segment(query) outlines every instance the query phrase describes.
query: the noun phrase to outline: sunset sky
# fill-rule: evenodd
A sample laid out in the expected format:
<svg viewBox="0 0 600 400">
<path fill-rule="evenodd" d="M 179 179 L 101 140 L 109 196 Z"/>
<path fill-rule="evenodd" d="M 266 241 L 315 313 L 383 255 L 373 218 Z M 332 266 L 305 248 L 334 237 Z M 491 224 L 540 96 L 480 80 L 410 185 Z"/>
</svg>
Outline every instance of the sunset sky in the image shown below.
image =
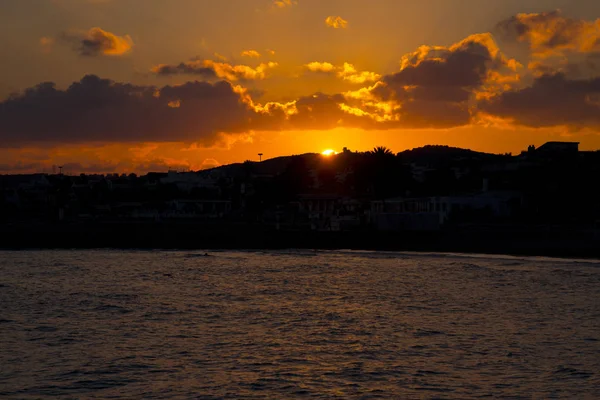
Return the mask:
<svg viewBox="0 0 600 400">
<path fill-rule="evenodd" d="M 600 2 L 585 0 L 0 0 L 0 173 L 50 172 L 53 165 L 65 165 L 70 173 L 165 171 L 170 168 L 196 170 L 224 164 L 272 157 L 333 149 L 367 150 L 380 145 L 399 151 L 429 144 L 443 144 L 482 151 L 518 153 L 531 144 L 538 146 L 549 140 L 580 141 L 582 149 L 600 149 Z"/>
</svg>

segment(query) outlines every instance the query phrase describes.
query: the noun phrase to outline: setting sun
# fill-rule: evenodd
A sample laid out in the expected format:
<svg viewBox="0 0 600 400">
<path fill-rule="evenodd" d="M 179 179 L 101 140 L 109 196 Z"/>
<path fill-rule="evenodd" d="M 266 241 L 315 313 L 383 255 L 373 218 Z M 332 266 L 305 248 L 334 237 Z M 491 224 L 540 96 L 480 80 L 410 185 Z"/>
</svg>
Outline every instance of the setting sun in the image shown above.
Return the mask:
<svg viewBox="0 0 600 400">
<path fill-rule="evenodd" d="M 330 156 L 338 154 L 335 150 L 329 149 L 325 149 L 321 154 L 325 156 Z"/>
</svg>

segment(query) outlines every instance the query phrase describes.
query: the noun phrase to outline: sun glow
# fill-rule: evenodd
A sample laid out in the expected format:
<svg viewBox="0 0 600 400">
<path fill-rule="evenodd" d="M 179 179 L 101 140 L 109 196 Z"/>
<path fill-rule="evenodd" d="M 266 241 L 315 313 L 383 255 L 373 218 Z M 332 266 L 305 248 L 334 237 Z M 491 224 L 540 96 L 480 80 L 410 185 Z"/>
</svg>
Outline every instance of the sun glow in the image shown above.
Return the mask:
<svg viewBox="0 0 600 400">
<path fill-rule="evenodd" d="M 329 149 L 325 149 L 321 154 L 325 156 L 330 156 L 338 154 L 335 150 Z"/>
</svg>

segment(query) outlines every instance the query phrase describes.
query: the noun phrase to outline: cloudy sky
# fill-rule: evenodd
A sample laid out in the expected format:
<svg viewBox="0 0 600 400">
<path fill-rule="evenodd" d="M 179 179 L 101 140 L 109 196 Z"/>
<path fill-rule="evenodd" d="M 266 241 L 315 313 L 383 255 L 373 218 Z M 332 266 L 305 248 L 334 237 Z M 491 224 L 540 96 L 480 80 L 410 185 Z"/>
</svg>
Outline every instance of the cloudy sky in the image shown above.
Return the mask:
<svg viewBox="0 0 600 400">
<path fill-rule="evenodd" d="M 582 149 L 600 149 L 600 1 L 573 0 L 0 0 L 0 173 L 50 171 L 53 165 L 67 165 L 70 172 L 140 172 L 190 168 L 194 170 L 234 162 L 285 155 L 344 148 L 363 151 L 382 144 L 397 151 L 429 144 L 443 144 L 491 152 L 519 152 L 531 144 L 540 145 L 549 140 L 580 141 Z"/>
</svg>

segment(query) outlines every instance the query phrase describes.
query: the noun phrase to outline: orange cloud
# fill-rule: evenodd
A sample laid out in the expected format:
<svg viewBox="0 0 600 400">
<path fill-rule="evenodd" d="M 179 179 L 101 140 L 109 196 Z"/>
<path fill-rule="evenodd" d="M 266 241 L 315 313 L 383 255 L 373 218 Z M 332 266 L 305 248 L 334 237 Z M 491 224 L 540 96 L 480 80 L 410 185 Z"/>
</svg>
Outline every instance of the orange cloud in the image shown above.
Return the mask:
<svg viewBox="0 0 600 400">
<path fill-rule="evenodd" d="M 353 65 L 345 62 L 338 73 L 338 76 L 345 80 L 349 81 L 356 84 L 362 84 L 366 82 L 376 81 L 381 78 L 381 75 L 373 72 L 367 71 L 357 71 Z"/>
<path fill-rule="evenodd" d="M 256 58 L 260 58 L 261 56 L 259 52 L 255 50 L 245 50 L 241 52 L 241 56 L 244 57 Z"/>
<path fill-rule="evenodd" d="M 347 27 L 348 23 L 348 21 L 344 20 L 342 17 L 338 16 L 328 16 L 325 20 L 325 24 L 330 27 L 337 29 L 341 28 L 343 29 Z"/>
<path fill-rule="evenodd" d="M 265 78 L 267 70 L 272 69 L 278 66 L 278 64 L 274 62 L 262 63 L 255 68 L 244 65 L 232 65 L 225 63 L 219 63 L 209 60 L 205 60 L 204 63 L 205 66 L 213 69 L 218 77 L 233 81 L 240 80 L 257 80 Z"/>
<path fill-rule="evenodd" d="M 297 5 L 297 1 L 295 0 L 274 0 L 273 4 L 277 7 L 280 8 L 291 7 L 289 6 Z"/>
<path fill-rule="evenodd" d="M 361 86 L 352 91 L 331 94 L 315 93 L 279 101 L 259 101 L 252 90 L 230 82 L 265 79 L 276 63 L 262 63 L 256 66 L 237 65 L 211 60 L 197 59 L 177 64 L 155 66 L 152 71 L 160 75 L 186 74 L 207 78 L 192 82 L 159 88 L 149 85 L 141 86 L 88 76 L 64 89 L 59 89 L 52 83 L 42 83 L 0 102 L 0 135 L 3 139 L 0 148 L 35 143 L 48 143 L 133 142 L 142 141 L 200 143 L 205 146 L 223 143 L 222 134 L 252 139 L 251 132 L 318 130 L 338 128 L 377 129 L 442 129 L 472 125 L 484 121 L 514 121 L 514 125 L 539 126 L 599 126 L 600 83 L 598 79 L 574 80 L 563 74 L 552 73 L 538 76 L 529 87 L 521 77 L 523 67 L 518 61 L 505 57 L 489 32 L 469 36 L 449 46 L 422 46 L 401 58 L 399 71 L 385 75 L 359 70 L 349 62 L 338 65 L 321 60 L 303 65 L 305 71 L 328 74 Z"/>
<path fill-rule="evenodd" d="M 362 84 L 366 82 L 376 81 L 381 78 L 381 75 L 368 71 L 357 71 L 353 64 L 345 63 L 341 66 L 338 67 L 328 62 L 312 62 L 305 65 L 304 67 L 311 72 L 334 73 L 340 78 L 355 84 Z"/>
<path fill-rule="evenodd" d="M 562 16 L 564 15 L 558 10 L 553 12 L 519 14 L 499 24 L 499 28 L 505 35 L 515 38 L 519 41 L 528 43 L 534 57 L 543 58 L 562 55 L 566 51 L 587 53 L 600 51 L 600 18 L 593 21 L 589 21 Z"/>
<path fill-rule="evenodd" d="M 335 70 L 336 68 L 334 65 L 328 62 L 312 62 L 305 65 L 305 66 L 309 71 L 314 72 L 331 72 Z"/>
<path fill-rule="evenodd" d="M 129 35 L 119 36 L 104 30 L 98 27 L 95 27 L 86 32 L 78 31 L 63 32 L 61 36 L 62 39 L 73 44 L 75 49 L 80 55 L 87 56 L 107 55 L 108 56 L 118 56 L 123 55 L 129 52 L 134 44 L 133 41 Z"/>
<path fill-rule="evenodd" d="M 52 83 L 40 84 L 0 103 L 0 107 L 7 111 L 0 118 L 0 132 L 5 146 L 36 142 L 64 143 L 149 140 L 154 141 L 202 141 L 213 144 L 220 133 L 243 134 L 254 130 L 263 131 L 301 129 L 329 129 L 340 127 L 371 129 L 402 128 L 443 128 L 469 125 L 473 120 L 475 94 L 483 88 L 491 75 L 511 65 L 501 53 L 489 35 L 474 35 L 449 47 L 431 52 L 422 51 L 417 60 L 410 61 L 397 73 L 385 76 L 359 71 L 349 63 L 337 67 L 331 63 L 317 62 L 308 64 L 305 68 L 335 74 L 342 79 L 357 82 L 378 81 L 367 88 L 344 94 L 327 94 L 317 93 L 285 102 L 272 101 L 264 103 L 255 101 L 249 89 L 229 83 L 235 81 L 264 79 L 268 70 L 275 67 L 277 63 L 263 63 L 255 67 L 235 65 L 208 60 L 193 60 L 185 63 L 157 66 L 152 70 L 159 75 L 184 74 L 200 75 L 212 80 L 227 79 L 213 84 L 199 81 L 159 88 L 152 86 L 139 86 L 88 76 L 61 91 Z M 500 83 L 504 83 L 500 77 L 493 76 Z"/>
<path fill-rule="evenodd" d="M 202 76 L 207 79 L 213 79 L 217 78 L 226 79 L 230 81 L 247 80 L 258 80 L 265 79 L 268 71 L 279 66 L 276 62 L 261 63 L 255 68 L 245 65 L 233 65 L 223 62 L 218 62 L 211 60 L 193 60 L 176 64 L 160 64 L 152 68 L 151 71 L 158 75 L 163 75 L 163 76 L 179 74 L 198 75 Z"/>
<path fill-rule="evenodd" d="M 449 47 L 439 46 L 421 46 L 416 51 L 404 55 L 401 60 L 401 71 L 405 71 L 409 75 L 413 75 L 417 79 L 425 78 L 441 82 L 445 80 L 444 75 L 446 68 L 454 80 L 461 77 L 461 71 L 453 70 L 454 66 L 462 68 L 456 57 L 463 57 L 466 68 L 462 73 L 462 77 L 465 81 L 460 83 L 478 98 L 487 98 L 503 91 L 509 90 L 521 81 L 521 77 L 517 72 L 524 66 L 515 60 L 507 58 L 501 51 L 490 33 L 473 34 Z M 445 82 L 444 85 L 453 85 L 460 82 Z M 417 74 L 418 70 L 424 71 Z M 460 95 L 462 91 L 455 94 Z M 435 73 L 434 69 L 439 69 Z"/>
</svg>

